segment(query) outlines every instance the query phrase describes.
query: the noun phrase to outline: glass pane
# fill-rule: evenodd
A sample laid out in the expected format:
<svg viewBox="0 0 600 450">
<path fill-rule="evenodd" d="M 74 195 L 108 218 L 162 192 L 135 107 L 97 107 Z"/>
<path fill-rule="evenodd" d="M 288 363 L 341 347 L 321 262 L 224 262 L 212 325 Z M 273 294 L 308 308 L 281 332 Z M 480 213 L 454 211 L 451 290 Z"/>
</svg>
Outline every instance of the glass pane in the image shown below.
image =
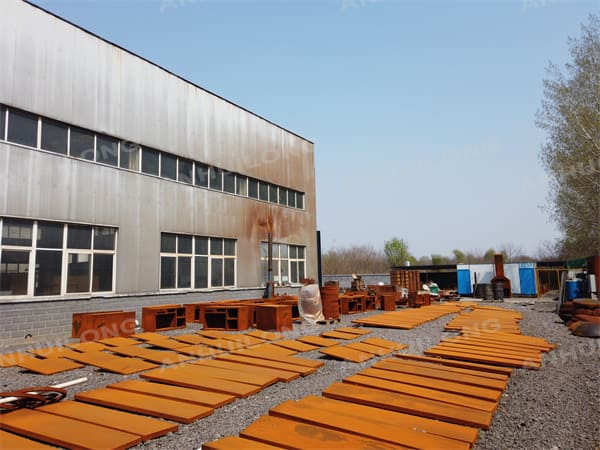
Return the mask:
<svg viewBox="0 0 600 450">
<path fill-rule="evenodd" d="M 298 264 L 296 261 L 292 261 L 290 262 L 291 268 L 291 282 L 293 283 L 297 283 L 299 282 L 298 275 Z"/>
<path fill-rule="evenodd" d="M 208 166 L 202 164 L 196 163 L 195 170 L 195 185 L 203 187 L 208 187 L 209 173 Z"/>
<path fill-rule="evenodd" d="M 304 209 L 304 194 L 300 193 L 296 193 L 296 207 L 300 209 Z"/>
<path fill-rule="evenodd" d="M 115 229 L 107 227 L 94 227 L 94 249 L 99 250 L 115 250 Z"/>
<path fill-rule="evenodd" d="M 235 193 L 235 174 L 234 174 L 230 172 L 224 171 L 223 178 L 223 191 L 231 193 Z"/>
<path fill-rule="evenodd" d="M 277 203 L 278 201 L 278 187 L 273 185 L 269 185 L 269 201 L 273 203 Z"/>
<path fill-rule="evenodd" d="M 113 166 L 117 166 L 118 162 L 118 141 L 112 137 L 98 135 L 96 141 L 96 161 L 100 163 L 108 164 Z"/>
<path fill-rule="evenodd" d="M 297 246 L 289 246 L 289 250 L 290 254 L 289 257 L 292 259 L 296 259 L 297 257 Z"/>
<path fill-rule="evenodd" d="M 210 254 L 213 255 L 222 255 L 223 253 L 223 239 L 221 238 L 211 238 L 210 241 Z"/>
<path fill-rule="evenodd" d="M 210 167 L 210 188 L 212 189 L 219 190 L 223 190 L 223 183 L 222 170 L 218 168 L 214 167 Z"/>
<path fill-rule="evenodd" d="M 0 140 L 4 140 L 5 138 L 5 124 L 6 112 L 6 108 L 4 105 L 0 105 Z"/>
<path fill-rule="evenodd" d="M 299 281 L 301 281 L 306 278 L 305 275 L 305 265 L 304 261 L 299 261 L 298 264 L 298 273 Z"/>
<path fill-rule="evenodd" d="M 174 253 L 176 252 L 176 235 L 173 234 L 163 233 L 161 235 L 161 252 Z"/>
<path fill-rule="evenodd" d="M 296 195 L 295 191 L 291 190 L 289 190 L 288 193 L 288 206 L 296 208 Z"/>
<path fill-rule="evenodd" d="M 70 136 L 70 155 L 76 157 L 89 160 L 94 160 L 94 135 L 92 132 L 79 128 L 71 127 Z"/>
<path fill-rule="evenodd" d="M 178 257 L 178 275 L 177 288 L 187 288 L 191 287 L 191 257 Z"/>
<path fill-rule="evenodd" d="M 50 151 L 67 155 L 67 146 L 68 142 L 67 138 L 68 134 L 68 129 L 67 125 L 59 122 L 48 119 L 43 119 L 42 125 L 41 148 Z"/>
<path fill-rule="evenodd" d="M 15 251 L 3 250 L 1 255 L 0 264 L 0 296 L 5 295 L 27 295 L 27 287 L 29 267 L 29 251 Z"/>
<path fill-rule="evenodd" d="M 286 244 L 281 244 L 280 247 L 280 258 L 288 258 L 288 245 Z"/>
<path fill-rule="evenodd" d="M 268 243 L 266 242 L 261 242 L 260 252 L 260 256 L 264 258 L 267 258 L 268 256 Z"/>
<path fill-rule="evenodd" d="M 281 188 L 279 188 L 279 204 L 283 205 L 287 205 L 287 189 Z"/>
<path fill-rule="evenodd" d="M 185 183 L 193 184 L 193 165 L 191 161 L 184 159 L 179 158 L 178 167 L 178 180 Z"/>
<path fill-rule="evenodd" d="M 153 175 L 159 175 L 159 152 L 155 150 L 142 147 L 142 172 Z"/>
<path fill-rule="evenodd" d="M 161 280 L 160 289 L 171 289 L 175 288 L 176 257 L 161 257 Z"/>
<path fill-rule="evenodd" d="M 278 259 L 277 261 L 273 261 L 273 281 L 278 284 L 280 283 L 279 270 L 279 265 L 280 261 Z"/>
<path fill-rule="evenodd" d="M 32 231 L 33 225 L 31 221 L 18 220 L 14 219 L 3 219 L 2 238 L 2 244 L 7 245 L 30 246 L 32 245 Z"/>
<path fill-rule="evenodd" d="M 208 243 L 209 239 L 206 237 L 196 237 L 195 240 L 195 253 L 197 254 L 204 255 L 208 255 Z"/>
<path fill-rule="evenodd" d="M 85 292 L 89 292 L 90 288 L 90 254 L 84 254 L 70 253 L 68 256 L 68 266 L 67 289 L 67 293 Z"/>
<path fill-rule="evenodd" d="M 62 224 L 54 223 L 38 222 L 37 237 L 37 248 L 62 248 L 63 244 L 63 235 L 64 225 Z"/>
<path fill-rule="evenodd" d="M 279 258 L 279 244 L 273 243 L 272 246 L 272 254 L 273 258 Z"/>
<path fill-rule="evenodd" d="M 59 295 L 61 287 L 62 251 L 54 251 L 38 250 L 36 253 L 35 276 L 35 284 L 34 295 L 38 296 L 47 295 Z"/>
<path fill-rule="evenodd" d="M 231 286 L 235 285 L 235 260 L 231 258 L 225 258 L 224 261 L 224 286 Z"/>
<path fill-rule="evenodd" d="M 140 153 L 138 145 L 130 142 L 124 141 L 120 141 L 120 167 L 126 169 L 137 171 L 139 171 L 139 157 Z"/>
<path fill-rule="evenodd" d="M 195 288 L 208 288 L 208 257 L 202 256 L 204 257 L 195 257 Z"/>
<path fill-rule="evenodd" d="M 289 282 L 289 277 L 288 268 L 289 270 L 288 264 L 288 260 L 282 260 L 280 265 L 281 269 L 281 283 L 286 284 L 290 283 Z"/>
<path fill-rule="evenodd" d="M 92 291 L 96 292 L 111 291 L 113 290 L 113 255 L 107 254 L 94 254 L 93 258 L 93 272 Z"/>
<path fill-rule="evenodd" d="M 253 179 L 249 179 L 248 182 L 248 196 L 252 198 L 258 198 L 258 181 Z"/>
<path fill-rule="evenodd" d="M 26 145 L 32 147 L 37 147 L 37 136 L 38 120 L 37 116 L 18 110 L 10 109 L 9 114 L 7 140 L 16 143 Z"/>
<path fill-rule="evenodd" d="M 267 281 L 268 273 L 267 261 L 265 260 L 261 260 L 260 267 L 261 265 L 261 279 L 263 283 L 263 284 Z"/>
<path fill-rule="evenodd" d="M 236 178 L 236 193 L 239 195 L 243 196 L 247 196 L 248 195 L 247 184 L 247 177 L 245 177 L 241 175 L 237 175 Z"/>
<path fill-rule="evenodd" d="M 90 226 L 72 225 L 68 225 L 68 237 L 67 244 L 68 248 L 91 249 L 91 245 L 92 227 Z"/>
<path fill-rule="evenodd" d="M 268 201 L 268 184 L 266 183 L 260 182 L 259 185 L 259 199 L 261 200 Z"/>
<path fill-rule="evenodd" d="M 164 178 L 175 180 L 177 179 L 177 158 L 171 154 L 161 153 L 161 165 L 160 176 Z"/>
<path fill-rule="evenodd" d="M 236 241 L 233 239 L 224 239 L 224 255 L 229 256 L 235 256 L 236 246 Z"/>
<path fill-rule="evenodd" d="M 211 258 L 211 287 L 223 286 L 223 259 Z"/>
<path fill-rule="evenodd" d="M 300 259 L 304 259 L 305 257 L 305 247 L 299 246 L 298 249 L 298 258 Z"/>
<path fill-rule="evenodd" d="M 185 236 L 179 235 L 178 238 L 178 252 L 180 253 L 184 253 L 191 254 L 192 252 L 192 237 L 190 236 Z"/>
</svg>

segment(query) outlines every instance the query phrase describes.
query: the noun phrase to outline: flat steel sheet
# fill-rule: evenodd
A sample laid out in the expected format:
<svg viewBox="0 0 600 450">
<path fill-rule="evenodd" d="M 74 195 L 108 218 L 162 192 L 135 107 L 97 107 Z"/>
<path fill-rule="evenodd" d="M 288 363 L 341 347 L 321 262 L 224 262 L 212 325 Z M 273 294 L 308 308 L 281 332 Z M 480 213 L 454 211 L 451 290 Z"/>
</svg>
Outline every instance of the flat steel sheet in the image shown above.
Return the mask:
<svg viewBox="0 0 600 450">
<path fill-rule="evenodd" d="M 358 363 L 368 360 L 374 357 L 373 353 L 368 353 L 361 351 L 355 350 L 341 345 L 332 347 L 320 349 L 320 353 L 324 354 L 333 358 Z"/>
<path fill-rule="evenodd" d="M 116 389 L 103 388 L 90 391 L 82 392 L 75 395 L 76 400 L 147 415 L 151 416 L 160 417 L 182 423 L 191 423 L 201 418 L 209 416 L 213 413 L 213 408 L 165 398 L 134 392 L 124 391 Z"/>
<path fill-rule="evenodd" d="M 112 337 L 103 339 L 96 341 L 111 347 L 121 347 L 128 346 L 139 345 L 140 341 L 136 339 L 132 339 L 116 336 L 118 337 Z"/>
<path fill-rule="evenodd" d="M 295 340 L 282 340 L 274 342 L 273 341 L 273 345 L 279 346 L 284 348 L 289 349 L 295 352 L 306 352 L 316 350 L 320 348 L 320 347 Z"/>
<path fill-rule="evenodd" d="M 18 362 L 17 366 L 42 375 L 52 375 L 58 373 L 80 368 L 84 366 L 65 359 L 59 358 L 40 359 L 33 357 L 28 357 Z"/>
<path fill-rule="evenodd" d="M 125 375 L 151 369 L 158 367 L 157 365 L 137 358 L 125 357 L 121 357 L 104 352 L 86 352 L 82 353 L 73 351 L 63 356 L 65 357 L 84 364 L 90 365 L 112 372 Z"/>
<path fill-rule="evenodd" d="M 178 430 L 178 425 L 172 423 L 122 411 L 81 402 L 68 400 L 46 405 L 37 408 L 36 410 L 99 425 L 112 429 L 123 431 L 140 436 L 143 442 Z"/>
<path fill-rule="evenodd" d="M 110 388 L 152 395 L 158 397 L 167 398 L 175 400 L 217 408 L 233 402 L 236 398 L 232 395 L 214 392 L 198 389 L 194 389 L 177 386 L 139 380 L 127 380 L 120 382 L 111 384 L 106 387 Z"/>
<path fill-rule="evenodd" d="M 70 418 L 30 409 L 20 409 L 0 416 L 0 428 L 54 445 L 67 448 L 81 448 L 102 450 L 111 449 L 125 449 L 133 446 L 141 442 L 140 436 L 125 432 L 116 430 Z"/>
<path fill-rule="evenodd" d="M 84 342 L 82 343 L 77 343 L 65 344 L 65 346 L 73 350 L 80 352 L 95 352 L 105 350 L 108 348 L 104 345 L 97 342 Z"/>
<path fill-rule="evenodd" d="M 135 346 L 127 346 L 125 347 L 116 347 L 110 348 L 110 351 L 123 356 L 133 357 L 137 357 L 153 363 L 167 365 L 188 361 L 193 359 L 192 357 L 186 356 L 170 350 L 155 350 L 147 348 Z"/>
<path fill-rule="evenodd" d="M 229 436 L 214 441 L 202 444 L 202 450 L 282 450 L 284 447 L 270 445 L 254 440 L 247 439 L 236 436 Z"/>
<path fill-rule="evenodd" d="M 355 342 L 346 344 L 346 347 L 359 351 L 363 352 L 370 353 L 377 356 L 381 356 L 389 354 L 393 351 L 392 349 L 376 346 L 362 342 Z"/>
<path fill-rule="evenodd" d="M 281 333 L 264 331 L 265 330 L 254 330 L 246 333 L 245 334 L 249 336 L 258 337 L 256 338 L 262 339 L 266 341 L 275 341 L 283 338 L 283 335 Z"/>
<path fill-rule="evenodd" d="M 385 348 L 393 350 L 401 350 L 409 347 L 405 344 L 400 343 L 380 338 L 372 337 L 370 338 L 366 338 L 360 341 L 362 342 L 371 345 L 379 346 Z"/>
<path fill-rule="evenodd" d="M 4 430 L 0 430 L 0 448 L 8 450 L 55 450 L 56 447 L 47 445 L 30 439 L 25 438 L 16 434 L 10 433 Z"/>
<path fill-rule="evenodd" d="M 250 365 L 212 359 L 208 359 L 204 360 L 199 360 L 191 363 L 204 366 L 214 367 L 236 371 L 241 371 L 251 373 L 265 374 L 277 377 L 278 381 L 287 382 L 299 378 L 300 374 L 298 373 L 277 369 Z"/>
<path fill-rule="evenodd" d="M 339 345 L 339 342 L 335 340 L 321 337 L 319 336 L 314 336 L 308 335 L 310 336 L 302 336 L 297 338 L 298 341 L 302 342 L 319 347 L 329 347 Z"/>
<path fill-rule="evenodd" d="M 216 360 L 222 360 L 243 363 L 262 367 L 266 367 L 280 369 L 298 373 L 304 376 L 306 376 L 316 372 L 316 368 L 287 363 L 266 359 L 241 355 L 226 354 L 216 356 Z"/>
<path fill-rule="evenodd" d="M 320 336 L 328 338 L 347 340 L 350 340 L 355 339 L 359 337 L 359 335 L 348 333 L 332 330 L 330 331 L 326 331 L 321 333 Z"/>
</svg>

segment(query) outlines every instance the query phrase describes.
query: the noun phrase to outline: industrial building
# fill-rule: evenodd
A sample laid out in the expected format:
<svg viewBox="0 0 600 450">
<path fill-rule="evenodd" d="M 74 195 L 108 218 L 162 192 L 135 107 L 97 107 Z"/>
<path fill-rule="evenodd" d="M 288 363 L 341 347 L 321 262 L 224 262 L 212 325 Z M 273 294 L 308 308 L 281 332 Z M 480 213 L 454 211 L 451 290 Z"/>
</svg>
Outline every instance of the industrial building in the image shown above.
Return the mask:
<svg viewBox="0 0 600 450">
<path fill-rule="evenodd" d="M 167 302 L 170 294 L 190 294 L 197 301 L 216 291 L 240 292 L 259 289 L 266 280 L 266 242 L 270 233 L 274 242 L 274 280 L 278 285 L 295 286 L 305 277 L 316 278 L 316 216 L 314 154 L 313 143 L 153 63 L 23 0 L 3 0 L 0 5 L 0 92 L 0 313 L 28 314 L 36 308 L 51 310 L 50 304 L 61 303 L 57 327 L 66 332 L 68 312 Z M 15 332 L 0 334 L 0 339 L 17 339 L 24 331 L 14 324 Z"/>
</svg>

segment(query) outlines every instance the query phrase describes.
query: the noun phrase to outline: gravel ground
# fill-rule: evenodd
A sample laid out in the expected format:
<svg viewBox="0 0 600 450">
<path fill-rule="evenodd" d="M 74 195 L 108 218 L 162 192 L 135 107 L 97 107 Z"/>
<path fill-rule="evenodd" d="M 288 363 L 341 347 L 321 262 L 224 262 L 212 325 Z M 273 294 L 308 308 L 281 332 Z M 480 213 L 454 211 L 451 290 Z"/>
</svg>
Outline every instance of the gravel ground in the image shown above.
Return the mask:
<svg viewBox="0 0 600 450">
<path fill-rule="evenodd" d="M 489 430 L 480 432 L 475 450 L 521 449 L 582 449 L 600 450 L 600 340 L 572 336 L 554 312 L 554 302 L 538 302 L 534 304 L 518 303 L 493 303 L 523 313 L 522 330 L 524 334 L 542 337 L 559 346 L 545 356 L 541 371 L 515 369 Z M 181 425 L 178 432 L 138 445 L 135 449 L 198 449 L 204 443 L 226 436 L 237 434 L 260 416 L 268 413 L 270 408 L 286 400 L 303 398 L 308 395 L 318 395 L 329 385 L 372 365 L 376 361 L 386 357 L 375 358 L 360 364 L 326 359 L 317 351 L 300 354 L 304 358 L 321 359 L 327 363 L 314 374 L 286 383 L 277 383 L 248 398 L 239 400 L 216 410 L 213 415 L 189 425 Z M 87 367 L 51 376 L 36 375 L 15 367 L 0 369 L 3 391 L 35 386 L 50 385 L 88 376 L 88 382 L 68 388 L 70 399 L 75 393 L 101 387 L 125 379 L 136 379 L 138 375 L 125 376 L 108 373 Z M 420 354 L 450 334 L 442 331 L 444 325 L 452 316 L 446 316 L 411 330 L 398 330 L 374 328 L 369 336 L 380 337 L 409 345 L 404 352 Z M 293 338 L 303 335 L 316 335 L 327 330 L 350 325 L 352 319 L 382 313 L 378 311 L 342 317 L 341 323 L 326 325 L 295 325 L 294 330 L 285 333 L 286 338 Z M 61 345 L 64 341 L 48 342 L 45 346 Z M 177 330 L 169 334 L 182 334 L 184 330 Z M 13 347 L 10 351 L 21 350 Z"/>
</svg>

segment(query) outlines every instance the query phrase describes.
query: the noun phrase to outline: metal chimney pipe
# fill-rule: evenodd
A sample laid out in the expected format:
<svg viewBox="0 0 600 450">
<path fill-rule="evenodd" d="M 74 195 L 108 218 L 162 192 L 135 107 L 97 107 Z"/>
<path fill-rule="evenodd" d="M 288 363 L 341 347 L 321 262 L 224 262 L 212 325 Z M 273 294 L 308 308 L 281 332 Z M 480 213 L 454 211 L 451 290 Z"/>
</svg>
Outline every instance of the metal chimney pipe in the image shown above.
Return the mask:
<svg viewBox="0 0 600 450">
<path fill-rule="evenodd" d="M 505 277 L 504 272 L 504 268 L 503 255 L 501 254 L 495 254 L 494 257 L 495 273 L 495 277 L 497 278 L 501 278 Z"/>
</svg>

